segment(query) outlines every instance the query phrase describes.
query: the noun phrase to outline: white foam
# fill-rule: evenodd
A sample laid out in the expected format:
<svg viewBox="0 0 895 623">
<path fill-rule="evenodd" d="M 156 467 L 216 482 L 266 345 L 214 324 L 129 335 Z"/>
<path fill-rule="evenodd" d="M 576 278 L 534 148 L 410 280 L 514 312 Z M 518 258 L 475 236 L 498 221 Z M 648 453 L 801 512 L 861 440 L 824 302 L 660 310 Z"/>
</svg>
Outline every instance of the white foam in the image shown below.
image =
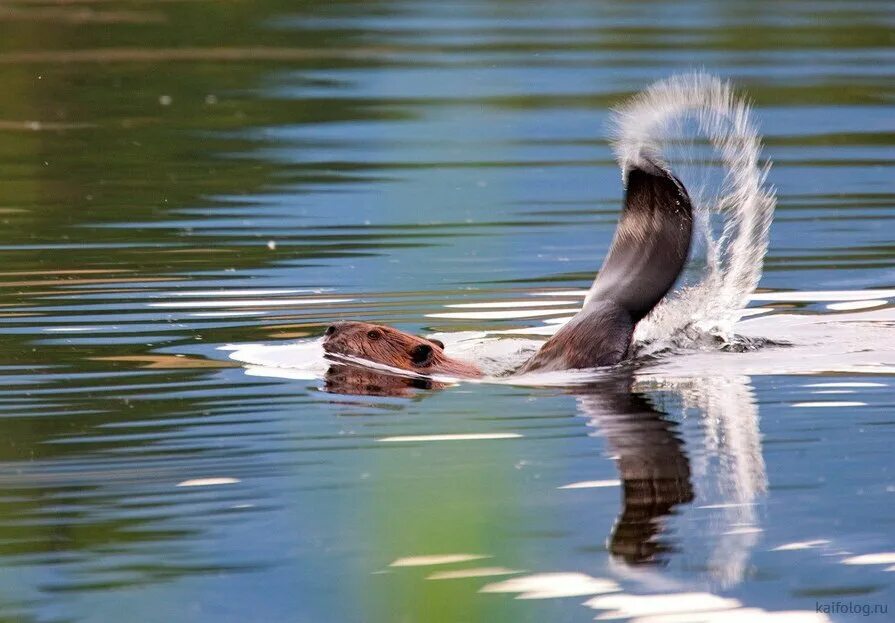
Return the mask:
<svg viewBox="0 0 895 623">
<path fill-rule="evenodd" d="M 636 339 L 640 341 L 663 339 L 689 326 L 705 333 L 729 336 L 759 281 L 776 199 L 773 190 L 765 183 L 769 166 L 760 164 L 762 145 L 747 103 L 733 92 L 729 84 L 704 72 L 676 76 L 655 83 L 619 108 L 613 119 L 616 132 L 615 150 L 623 173 L 647 155 L 662 162 L 669 148 L 680 149 L 681 143 L 690 145 L 682 150 L 687 161 L 670 168 L 685 182 L 694 208 L 694 247 L 705 247 L 705 269 L 699 282 L 663 300 L 637 328 Z M 686 177 L 690 169 L 702 163 L 692 159 L 694 137 L 681 136 L 683 121 L 695 121 L 699 133 L 708 140 L 723 165 L 725 175 L 715 189 Z M 715 239 L 712 224 L 713 216 L 723 220 L 722 234 Z"/>
</svg>

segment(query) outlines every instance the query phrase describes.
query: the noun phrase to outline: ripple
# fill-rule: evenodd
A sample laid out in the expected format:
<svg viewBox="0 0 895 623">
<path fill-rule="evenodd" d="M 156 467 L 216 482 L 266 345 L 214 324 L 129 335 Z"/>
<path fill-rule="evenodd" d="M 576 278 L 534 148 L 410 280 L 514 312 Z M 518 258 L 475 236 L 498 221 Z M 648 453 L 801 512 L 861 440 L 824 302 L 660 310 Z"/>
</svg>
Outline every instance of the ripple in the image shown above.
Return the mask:
<svg viewBox="0 0 895 623">
<path fill-rule="evenodd" d="M 524 436 L 518 433 L 464 433 L 462 434 L 443 434 L 421 435 L 407 435 L 383 437 L 375 440 L 381 442 L 418 442 L 441 441 L 461 441 L 484 440 L 518 439 Z"/>
</svg>

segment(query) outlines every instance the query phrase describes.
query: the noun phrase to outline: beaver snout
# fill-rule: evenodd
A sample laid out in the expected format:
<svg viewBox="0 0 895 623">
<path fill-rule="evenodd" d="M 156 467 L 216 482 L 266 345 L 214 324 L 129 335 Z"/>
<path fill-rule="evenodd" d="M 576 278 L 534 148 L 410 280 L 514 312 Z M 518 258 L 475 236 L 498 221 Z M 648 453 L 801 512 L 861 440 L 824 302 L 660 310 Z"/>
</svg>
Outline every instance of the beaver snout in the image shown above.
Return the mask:
<svg viewBox="0 0 895 623">
<path fill-rule="evenodd" d="M 324 350 L 328 352 L 335 352 L 339 343 L 344 336 L 341 331 L 341 325 L 344 323 L 335 323 L 328 326 L 324 332 L 323 343 Z"/>
</svg>

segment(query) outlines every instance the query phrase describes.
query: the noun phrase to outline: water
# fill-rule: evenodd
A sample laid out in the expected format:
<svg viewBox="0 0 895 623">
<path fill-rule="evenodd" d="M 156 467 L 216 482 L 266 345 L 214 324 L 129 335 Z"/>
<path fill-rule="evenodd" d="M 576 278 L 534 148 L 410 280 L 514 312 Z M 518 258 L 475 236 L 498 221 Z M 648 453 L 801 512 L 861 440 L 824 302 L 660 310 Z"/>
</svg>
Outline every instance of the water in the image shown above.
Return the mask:
<svg viewBox="0 0 895 623">
<path fill-rule="evenodd" d="M 623 620 L 688 611 L 687 620 L 796 620 L 793 610 L 810 620 L 889 620 L 892 614 L 816 613 L 817 607 L 893 607 L 893 391 L 893 205 L 893 11 L 887 2 L 683 3 L 288 3 L 284 1 L 100 3 L 11 2 L 0 14 L 7 35 L 0 40 L 0 183 L 4 438 L 0 469 L 0 617 L 17 621 L 201 621 L 588 620 L 614 612 Z M 738 334 L 792 343 L 738 354 L 711 345 L 658 357 L 623 374 L 562 385 L 468 383 L 375 396 L 327 393 L 317 371 L 244 365 L 224 348 L 309 348 L 332 319 L 352 318 L 453 337 L 457 353 L 503 331 L 537 333 L 577 309 L 611 240 L 622 194 L 606 127 L 609 109 L 656 79 L 700 67 L 729 78 L 753 99 L 779 201 L 759 289 Z"/>
</svg>

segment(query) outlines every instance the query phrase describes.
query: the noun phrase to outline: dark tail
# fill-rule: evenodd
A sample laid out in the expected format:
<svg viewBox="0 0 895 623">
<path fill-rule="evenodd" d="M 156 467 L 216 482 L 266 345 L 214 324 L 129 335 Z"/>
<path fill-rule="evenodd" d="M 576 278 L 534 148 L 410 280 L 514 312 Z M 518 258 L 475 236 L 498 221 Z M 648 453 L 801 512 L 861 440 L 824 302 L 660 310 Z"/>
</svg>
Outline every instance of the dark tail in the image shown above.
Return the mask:
<svg viewBox="0 0 895 623">
<path fill-rule="evenodd" d="M 628 352 L 636 323 L 649 313 L 672 287 L 687 260 L 692 232 L 692 209 L 690 199 L 683 185 L 671 174 L 652 160 L 642 157 L 637 165 L 628 168 L 624 208 L 612 245 L 585 302 L 584 309 L 558 331 L 518 372 L 525 372 L 597 367 L 617 364 Z"/>
<path fill-rule="evenodd" d="M 610 249 L 585 302 L 611 300 L 627 311 L 635 324 L 648 314 L 673 286 L 687 260 L 692 234 L 692 205 L 688 194 L 682 183 L 668 171 L 649 158 L 641 156 L 638 163 L 627 170 L 627 181 L 623 211 Z"/>
</svg>

